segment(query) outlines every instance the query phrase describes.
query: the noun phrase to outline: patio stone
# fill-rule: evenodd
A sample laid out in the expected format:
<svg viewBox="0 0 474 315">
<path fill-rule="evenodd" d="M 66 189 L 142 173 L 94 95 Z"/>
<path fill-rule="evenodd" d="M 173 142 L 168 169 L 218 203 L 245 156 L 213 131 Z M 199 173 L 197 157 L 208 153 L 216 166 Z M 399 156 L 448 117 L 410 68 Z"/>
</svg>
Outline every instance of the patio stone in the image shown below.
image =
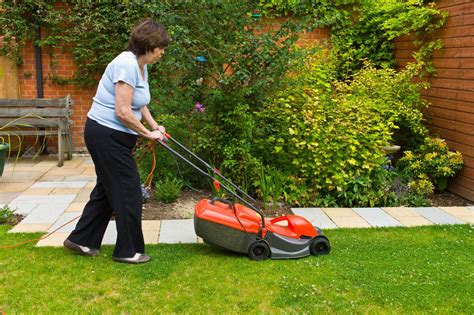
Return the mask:
<svg viewBox="0 0 474 315">
<path fill-rule="evenodd" d="M 294 214 L 305 217 L 307 219 L 315 226 L 316 226 L 322 229 L 335 228 L 337 227 L 335 223 L 323 212 L 321 208 L 291 208 L 291 210 Z"/>
<path fill-rule="evenodd" d="M 50 193 L 50 195 L 77 195 L 81 190 L 81 188 L 54 188 Z"/>
<path fill-rule="evenodd" d="M 57 247 L 62 247 L 63 245 L 64 240 L 69 236 L 69 233 L 63 233 L 55 233 L 49 236 L 45 239 L 40 240 L 36 245 L 36 247 L 44 247 L 48 246 Z"/>
<path fill-rule="evenodd" d="M 415 212 L 411 208 L 403 207 L 383 207 L 382 209 L 394 218 L 405 226 L 409 227 L 411 226 L 415 226 L 432 225 L 433 223 L 422 216 Z"/>
<path fill-rule="evenodd" d="M 96 184 L 96 181 L 88 181 L 88 182 L 85 187 L 90 188 L 94 188 Z"/>
<path fill-rule="evenodd" d="M 84 168 L 76 168 L 78 167 L 72 168 L 66 168 L 62 167 L 60 168 L 54 168 L 47 172 L 46 175 L 55 175 L 68 176 L 81 174 L 84 170 Z"/>
<path fill-rule="evenodd" d="M 81 174 L 81 175 L 92 176 L 96 176 L 95 168 L 91 167 L 90 168 L 86 168 Z"/>
<path fill-rule="evenodd" d="M 375 227 L 385 227 L 402 226 L 402 224 L 389 215 L 380 208 L 351 208 L 371 225 Z"/>
<path fill-rule="evenodd" d="M 109 221 L 109 223 L 103 238 L 102 244 L 105 245 L 115 245 L 116 243 L 117 236 L 116 223 L 115 221 Z"/>
<path fill-rule="evenodd" d="M 61 215 L 67 207 L 68 203 L 57 203 L 53 204 L 40 204 L 33 209 L 23 220 L 22 223 L 27 224 L 53 224 Z"/>
<path fill-rule="evenodd" d="M 30 188 L 21 193 L 23 194 L 21 195 L 49 195 L 52 191 L 54 189 L 50 188 Z"/>
<path fill-rule="evenodd" d="M 60 216 L 48 230 L 48 232 L 51 232 L 58 228 L 62 225 L 75 218 L 80 216 L 82 214 L 79 212 L 64 212 L 64 213 L 60 215 Z M 61 228 L 56 232 L 55 233 L 65 232 L 70 233 L 73 231 L 76 226 L 79 219 L 78 217 L 77 219 L 73 221 Z"/>
<path fill-rule="evenodd" d="M 8 233 L 25 233 L 42 232 L 46 232 L 50 228 L 51 224 L 26 224 L 21 222 L 12 228 Z"/>
<path fill-rule="evenodd" d="M 82 213 L 83 210 L 86 204 L 87 203 L 80 203 L 72 202 L 65 211 L 66 212 L 78 212 Z"/>
<path fill-rule="evenodd" d="M 143 237 L 144 235 L 145 244 L 157 244 L 159 239 L 159 235 L 160 231 L 161 221 L 157 220 L 143 220 L 142 223 Z"/>
<path fill-rule="evenodd" d="M 67 176 L 63 179 L 70 181 L 96 181 L 96 176 L 82 175 L 70 175 L 72 176 Z"/>
<path fill-rule="evenodd" d="M 10 203 L 16 203 L 20 202 L 27 203 L 49 204 L 60 203 L 71 203 L 76 196 L 74 195 L 23 195 L 21 194 L 15 199 Z"/>
<path fill-rule="evenodd" d="M 346 227 L 350 228 L 363 227 L 370 227 L 370 225 L 364 220 L 355 212 L 349 208 L 323 208 L 323 210 L 334 223 L 339 227 Z"/>
<path fill-rule="evenodd" d="M 194 231 L 194 224 L 193 219 L 186 219 L 184 220 L 163 220 L 161 224 L 161 229 L 159 237 L 159 243 L 197 243 L 197 236 Z"/>
<path fill-rule="evenodd" d="M 57 160 L 45 160 L 40 162 L 34 165 L 37 167 L 53 167 L 57 166 Z"/>
<path fill-rule="evenodd" d="M 29 188 L 34 182 L 32 181 L 28 181 L 28 182 L 8 183 L 4 183 L 0 182 L 0 190 L 2 193 L 9 192 L 21 192 Z M 1 181 L 1 177 L 0 179 Z"/>
<path fill-rule="evenodd" d="M 9 203 L 16 198 L 17 198 L 20 193 L 21 192 L 0 192 L 0 204 L 5 205 Z"/>
<path fill-rule="evenodd" d="M 50 181 L 56 181 L 56 182 L 64 180 L 65 176 L 55 175 L 45 175 L 39 179 L 43 182 Z"/>
<path fill-rule="evenodd" d="M 438 208 L 457 218 L 467 223 L 474 224 L 474 211 L 471 210 L 466 207 L 442 207 Z"/>
<path fill-rule="evenodd" d="M 65 160 L 62 168 L 66 169 L 69 168 L 78 168 L 82 163 L 83 165 L 83 161 L 79 159 L 74 159 L 70 160 Z"/>
<path fill-rule="evenodd" d="M 90 193 L 92 192 L 92 188 L 82 188 L 77 194 L 74 200 L 75 203 L 81 203 L 88 202 L 90 198 Z"/>
<path fill-rule="evenodd" d="M 16 171 L 12 172 L 9 170 L 5 170 L 0 180 L 0 182 L 7 183 L 23 183 L 37 180 L 43 176 L 43 172 Z"/>
<path fill-rule="evenodd" d="M 468 206 L 467 208 L 473 211 L 474 211 L 474 206 Z"/>
<path fill-rule="evenodd" d="M 82 188 L 86 186 L 87 182 L 88 181 L 40 181 L 42 182 L 37 182 L 30 187 L 32 188 Z"/>
<path fill-rule="evenodd" d="M 16 203 L 12 203 L 8 204 L 8 207 L 16 213 L 16 214 L 27 215 L 32 212 L 33 209 L 38 206 L 38 203 L 32 202 L 20 202 Z"/>
<path fill-rule="evenodd" d="M 423 216 L 427 219 L 431 221 L 436 224 L 460 224 L 464 223 L 460 220 L 456 218 L 437 208 L 431 207 L 420 207 L 418 208 L 413 208 L 413 211 Z"/>
</svg>

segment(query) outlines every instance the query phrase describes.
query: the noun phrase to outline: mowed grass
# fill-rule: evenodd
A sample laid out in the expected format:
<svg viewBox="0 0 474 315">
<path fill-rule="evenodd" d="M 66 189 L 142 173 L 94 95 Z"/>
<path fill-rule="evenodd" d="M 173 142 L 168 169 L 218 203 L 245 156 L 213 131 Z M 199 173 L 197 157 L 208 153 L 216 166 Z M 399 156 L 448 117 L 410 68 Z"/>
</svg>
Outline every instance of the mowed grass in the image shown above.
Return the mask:
<svg viewBox="0 0 474 315">
<path fill-rule="evenodd" d="M 104 246 L 99 257 L 92 258 L 77 256 L 61 248 L 37 248 L 30 244 L 14 249 L 0 249 L 0 309 L 8 313 L 131 313 L 135 314 L 154 313 L 330 313 L 474 313 L 473 299 L 474 295 L 474 254 L 473 227 L 465 225 L 411 228 L 353 229 L 326 230 L 326 234 L 332 242 L 332 253 L 323 257 L 311 257 L 295 260 L 270 260 L 255 262 L 244 256 L 222 251 L 205 244 L 153 245 L 146 248 L 154 260 L 150 263 L 136 266 L 116 263 L 111 260 L 112 246 Z M 0 226 L 0 246 L 30 239 L 40 234 L 6 234 L 7 226 Z"/>
</svg>

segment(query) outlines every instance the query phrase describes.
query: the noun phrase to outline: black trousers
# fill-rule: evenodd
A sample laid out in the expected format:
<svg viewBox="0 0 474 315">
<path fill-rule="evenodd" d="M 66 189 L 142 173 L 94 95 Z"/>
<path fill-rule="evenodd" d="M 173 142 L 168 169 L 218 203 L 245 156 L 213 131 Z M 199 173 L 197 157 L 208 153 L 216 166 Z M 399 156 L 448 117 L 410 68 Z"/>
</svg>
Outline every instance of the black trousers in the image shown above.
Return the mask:
<svg viewBox="0 0 474 315">
<path fill-rule="evenodd" d="M 85 126 L 84 135 L 87 148 L 93 160 L 97 177 L 96 185 L 91 193 L 90 198 L 74 231 L 69 235 L 68 240 L 83 246 L 99 249 L 107 226 L 113 212 L 115 214 L 117 233 L 117 238 L 113 256 L 122 258 L 132 257 L 137 253 L 144 253 L 144 241 L 141 224 L 142 204 L 142 198 L 138 170 L 132 155 L 132 150 L 136 143 L 138 136 L 116 130 L 103 126 L 88 118 Z"/>
</svg>

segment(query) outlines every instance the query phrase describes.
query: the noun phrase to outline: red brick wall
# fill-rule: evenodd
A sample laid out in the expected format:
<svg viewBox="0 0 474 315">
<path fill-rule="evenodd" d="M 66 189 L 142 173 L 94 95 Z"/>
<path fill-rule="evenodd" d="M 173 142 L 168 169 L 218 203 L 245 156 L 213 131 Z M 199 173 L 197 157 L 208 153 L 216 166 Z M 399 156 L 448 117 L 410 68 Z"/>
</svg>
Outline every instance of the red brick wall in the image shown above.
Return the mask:
<svg viewBox="0 0 474 315">
<path fill-rule="evenodd" d="M 51 59 L 50 51 L 43 49 L 42 54 L 43 84 L 43 94 L 44 98 L 61 98 L 69 94 L 75 103 L 72 105 L 73 113 L 72 117 L 73 122 L 72 129 L 74 150 L 79 152 L 85 150 L 83 138 L 83 129 L 87 113 L 91 104 L 92 98 L 95 94 L 95 87 L 90 89 L 85 89 L 70 85 L 60 85 L 54 84 L 46 78 L 55 72 L 62 77 L 71 77 L 77 68 L 72 57 L 69 53 L 62 51 L 57 51 L 54 58 L 57 62 L 53 70 L 50 65 Z M 32 44 L 28 43 L 23 50 L 21 54 L 24 60 L 24 64 L 19 69 L 18 74 L 20 86 L 20 98 L 37 98 L 36 72 L 35 61 L 34 48 Z M 51 138 L 49 147 L 48 148 L 50 152 L 57 152 L 56 138 Z"/>
<path fill-rule="evenodd" d="M 431 104 L 429 111 L 430 120 L 429 127 L 446 139 L 449 146 L 452 150 L 458 150 L 463 154 L 465 165 L 459 174 L 451 183 L 448 189 L 466 198 L 474 201 L 474 0 L 442 0 L 437 2 L 437 7 L 448 12 L 449 16 L 446 25 L 434 34 L 434 38 L 441 38 L 444 43 L 444 48 L 434 54 L 434 63 L 438 70 L 436 75 L 430 78 L 431 88 L 424 92 L 424 96 Z M 409 36 L 396 40 L 396 57 L 400 66 L 405 65 L 407 61 L 411 60 L 411 55 L 413 48 Z"/>
</svg>

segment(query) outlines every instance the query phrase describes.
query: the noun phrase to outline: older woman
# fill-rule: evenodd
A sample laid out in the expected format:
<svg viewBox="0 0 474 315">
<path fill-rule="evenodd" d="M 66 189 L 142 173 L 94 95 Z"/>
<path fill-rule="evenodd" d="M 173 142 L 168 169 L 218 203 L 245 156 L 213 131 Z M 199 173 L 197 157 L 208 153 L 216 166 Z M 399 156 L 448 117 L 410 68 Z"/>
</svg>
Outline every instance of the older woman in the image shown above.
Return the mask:
<svg viewBox="0 0 474 315">
<path fill-rule="evenodd" d="M 165 28 L 149 19 L 140 23 L 133 29 L 128 46 L 128 50 L 121 53 L 108 65 L 99 83 L 86 123 L 84 133 L 86 146 L 93 160 L 97 176 L 97 181 L 89 200 L 75 229 L 64 242 L 64 246 L 83 255 L 90 256 L 98 255 L 104 233 L 112 214 L 114 212 L 118 236 L 112 258 L 116 261 L 127 263 L 144 263 L 151 260 L 150 256 L 144 254 L 145 250 L 141 224 L 142 200 L 139 174 L 132 154 L 132 150 L 139 136 L 154 140 L 163 140 L 165 129 L 154 120 L 147 107 L 150 101 L 147 66 L 159 60 L 169 43 L 170 38 Z M 147 123 L 148 128 L 141 123 L 142 119 Z"/>
</svg>

